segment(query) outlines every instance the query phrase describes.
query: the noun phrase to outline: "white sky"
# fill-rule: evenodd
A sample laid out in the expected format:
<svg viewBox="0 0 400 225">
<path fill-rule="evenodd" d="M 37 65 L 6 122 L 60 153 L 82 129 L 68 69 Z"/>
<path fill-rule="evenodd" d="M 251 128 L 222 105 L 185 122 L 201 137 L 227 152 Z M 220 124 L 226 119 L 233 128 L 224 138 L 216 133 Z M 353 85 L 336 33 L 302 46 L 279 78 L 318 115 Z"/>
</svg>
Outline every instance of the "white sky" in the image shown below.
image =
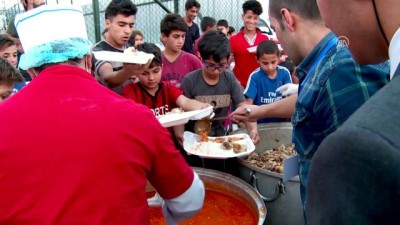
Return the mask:
<svg viewBox="0 0 400 225">
<path fill-rule="evenodd" d="M 11 7 L 20 2 L 20 0 L 0 0 L 0 9 L 6 8 L 7 9 Z M 58 1 L 59 4 L 70 4 L 72 0 L 47 0 L 47 4 L 51 5 L 52 4 L 57 4 L 57 1 Z M 73 0 L 73 3 L 76 4 L 84 5 L 87 4 L 91 4 L 92 2 L 92 0 Z"/>
<path fill-rule="evenodd" d="M 12 7 L 17 4 L 19 4 L 20 0 L 0 0 L 0 10 L 8 9 Z M 50 5 L 57 4 L 70 4 L 71 2 L 71 0 L 47 0 L 47 4 Z M 76 4 L 82 5 L 91 4 L 92 2 L 92 0 L 73 0 L 73 3 Z M 0 32 L 1 34 L 1 29 L 4 28 L 5 14 L 0 11 Z M 21 7 L 22 10 L 22 4 L 20 7 Z"/>
</svg>

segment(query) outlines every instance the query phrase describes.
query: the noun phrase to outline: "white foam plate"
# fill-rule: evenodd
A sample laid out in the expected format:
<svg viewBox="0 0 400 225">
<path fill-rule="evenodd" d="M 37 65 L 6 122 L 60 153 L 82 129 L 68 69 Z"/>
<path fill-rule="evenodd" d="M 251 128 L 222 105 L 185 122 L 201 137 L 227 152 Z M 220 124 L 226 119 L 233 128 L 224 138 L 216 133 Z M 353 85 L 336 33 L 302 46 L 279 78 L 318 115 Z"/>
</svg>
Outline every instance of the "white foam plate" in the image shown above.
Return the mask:
<svg viewBox="0 0 400 225">
<path fill-rule="evenodd" d="M 171 113 L 157 117 L 157 118 L 161 124 L 165 127 L 170 127 L 178 125 L 186 124 L 189 120 L 191 114 L 188 114 L 188 112 L 184 112 L 182 113 Z"/>
<path fill-rule="evenodd" d="M 199 120 L 209 116 L 212 115 L 213 111 L 213 107 L 211 106 L 209 107 L 208 107 L 204 109 L 197 110 L 191 111 L 189 111 L 193 113 L 193 114 L 190 118 L 190 120 Z"/>
<path fill-rule="evenodd" d="M 208 141 L 210 142 L 199 142 L 199 136 L 191 132 L 185 131 L 183 136 L 184 140 L 183 145 L 184 149 L 187 153 L 199 156 L 203 158 L 225 159 L 227 158 L 240 157 L 248 155 L 255 150 L 255 146 L 248 134 L 238 134 L 221 137 L 221 138 L 230 137 L 244 137 L 243 140 L 236 141 L 237 143 L 246 144 L 247 148 L 246 152 L 238 153 L 234 153 L 233 150 L 226 150 L 222 149 L 222 144 L 214 142 Z M 216 137 L 209 137 L 210 140 Z"/>
<path fill-rule="evenodd" d="M 139 52 L 138 55 L 125 54 L 121 52 L 103 51 L 93 51 L 93 53 L 98 60 L 110 61 L 127 63 L 140 64 L 146 64 L 149 60 L 154 58 L 154 56 L 155 55 L 142 52 Z"/>
<path fill-rule="evenodd" d="M 169 113 L 165 115 L 160 116 L 157 118 L 161 124 L 165 127 L 169 127 L 179 125 L 185 124 L 190 120 L 198 120 L 208 116 L 212 113 L 213 109 L 212 105 L 209 107 L 204 109 L 177 113 Z"/>
</svg>

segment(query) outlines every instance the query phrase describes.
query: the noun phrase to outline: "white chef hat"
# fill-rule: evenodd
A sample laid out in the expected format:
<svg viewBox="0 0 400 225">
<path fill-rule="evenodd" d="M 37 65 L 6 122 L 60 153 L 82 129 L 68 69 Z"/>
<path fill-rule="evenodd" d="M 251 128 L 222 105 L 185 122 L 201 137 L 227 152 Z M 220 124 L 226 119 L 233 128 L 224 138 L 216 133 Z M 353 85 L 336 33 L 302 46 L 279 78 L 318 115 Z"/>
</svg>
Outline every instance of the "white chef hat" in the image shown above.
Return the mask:
<svg viewBox="0 0 400 225">
<path fill-rule="evenodd" d="M 90 53 L 90 49 L 92 45 L 88 39 L 86 29 L 83 13 L 81 7 L 70 5 L 65 5 L 61 6 L 57 5 L 44 5 L 22 14 L 17 15 L 15 21 L 15 25 L 22 45 L 24 49 L 24 53 L 21 57 L 19 65 L 24 70 L 41 66 L 42 65 L 52 63 L 64 62 L 70 59 L 83 58 L 83 56 Z"/>
</svg>

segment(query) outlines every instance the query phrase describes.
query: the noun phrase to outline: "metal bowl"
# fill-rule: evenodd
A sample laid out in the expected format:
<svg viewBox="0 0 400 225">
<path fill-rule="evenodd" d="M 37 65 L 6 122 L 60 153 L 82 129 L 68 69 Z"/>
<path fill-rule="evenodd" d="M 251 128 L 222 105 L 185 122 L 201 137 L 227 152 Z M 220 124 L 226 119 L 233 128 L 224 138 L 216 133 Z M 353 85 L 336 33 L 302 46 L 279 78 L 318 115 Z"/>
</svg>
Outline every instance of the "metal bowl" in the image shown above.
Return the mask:
<svg viewBox="0 0 400 225">
<path fill-rule="evenodd" d="M 258 217 L 258 225 L 263 225 L 266 217 L 267 211 L 266 207 L 261 197 L 255 189 L 248 184 L 242 180 L 229 174 L 222 172 L 214 170 L 201 168 L 193 167 L 193 170 L 197 173 L 204 184 L 206 189 L 224 193 L 235 197 L 240 199 L 245 202 Z M 154 191 L 154 189 L 149 183 L 146 187 L 146 192 Z"/>
<path fill-rule="evenodd" d="M 201 168 L 193 168 L 194 170 L 199 176 L 207 189 L 228 193 L 241 199 L 245 201 L 258 216 L 258 225 L 262 225 L 264 222 L 266 217 L 267 211 L 265 204 L 258 192 L 252 187 L 248 184 L 242 180 L 229 174 L 222 172 L 214 170 Z"/>
<path fill-rule="evenodd" d="M 300 195 L 300 182 L 298 176 L 291 179 L 289 181 L 283 182 L 283 175 L 268 170 L 262 169 L 246 161 L 246 157 L 237 158 L 237 165 L 234 165 L 235 169 L 232 173 L 242 179 L 251 183 L 254 189 L 258 191 L 268 206 L 268 216 L 266 219 L 266 224 L 271 225 L 284 225 L 288 224 L 295 225 L 304 225 L 303 210 Z M 291 123 L 282 122 L 284 123 L 276 123 L 258 124 L 258 129 L 260 136 L 260 142 L 256 147 L 255 152 L 260 153 L 265 151 L 266 149 L 277 148 L 282 144 L 287 145 L 292 143 L 292 131 L 293 129 Z M 232 134 L 247 133 L 246 129 L 238 129 Z"/>
</svg>

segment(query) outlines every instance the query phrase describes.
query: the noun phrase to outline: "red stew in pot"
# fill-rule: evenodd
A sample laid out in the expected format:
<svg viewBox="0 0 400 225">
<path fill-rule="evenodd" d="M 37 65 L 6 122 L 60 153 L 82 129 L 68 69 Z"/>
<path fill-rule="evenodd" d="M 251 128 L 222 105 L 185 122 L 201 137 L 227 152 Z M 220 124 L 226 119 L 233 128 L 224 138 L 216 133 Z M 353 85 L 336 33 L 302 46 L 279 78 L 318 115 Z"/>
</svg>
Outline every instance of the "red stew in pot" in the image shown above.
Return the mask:
<svg viewBox="0 0 400 225">
<path fill-rule="evenodd" d="M 239 199 L 223 193 L 211 190 L 206 190 L 205 201 L 202 209 L 197 215 L 190 219 L 186 221 L 181 222 L 180 225 L 229 225 L 258 225 L 258 217 L 252 209 L 248 206 L 243 201 Z M 165 223 L 161 208 L 150 207 L 150 225 L 165 225 Z M 148 197 L 154 196 L 155 192 L 149 192 Z"/>
</svg>

